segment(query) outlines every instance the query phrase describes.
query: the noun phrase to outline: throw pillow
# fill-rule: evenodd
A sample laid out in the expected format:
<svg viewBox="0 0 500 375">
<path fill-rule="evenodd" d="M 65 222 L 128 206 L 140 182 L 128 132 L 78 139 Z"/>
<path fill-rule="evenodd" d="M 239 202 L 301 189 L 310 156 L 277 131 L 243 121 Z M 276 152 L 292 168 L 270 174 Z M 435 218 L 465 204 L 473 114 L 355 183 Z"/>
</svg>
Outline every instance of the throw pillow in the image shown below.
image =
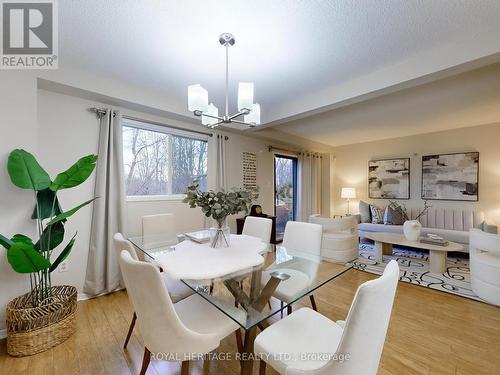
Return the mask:
<svg viewBox="0 0 500 375">
<path fill-rule="evenodd" d="M 401 207 L 394 207 L 390 205 L 385 209 L 383 222 L 387 225 L 403 225 L 404 223 L 404 215 Z"/>
<path fill-rule="evenodd" d="M 371 216 L 370 205 L 367 203 L 363 201 L 360 201 L 359 204 L 359 209 L 360 219 L 361 223 L 370 223 L 371 221 Z"/>
<path fill-rule="evenodd" d="M 383 210 L 373 205 L 370 205 L 371 216 L 372 220 L 371 219 L 372 224 L 383 224 L 384 221 L 383 218 L 384 215 Z"/>
</svg>

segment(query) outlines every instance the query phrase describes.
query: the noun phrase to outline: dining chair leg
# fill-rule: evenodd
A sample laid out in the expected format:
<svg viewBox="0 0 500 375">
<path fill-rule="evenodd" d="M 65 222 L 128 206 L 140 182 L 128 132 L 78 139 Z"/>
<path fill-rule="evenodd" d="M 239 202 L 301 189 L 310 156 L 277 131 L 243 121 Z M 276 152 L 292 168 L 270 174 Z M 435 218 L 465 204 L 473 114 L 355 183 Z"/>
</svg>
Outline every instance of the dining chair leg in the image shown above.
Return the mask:
<svg viewBox="0 0 500 375">
<path fill-rule="evenodd" d="M 261 359 L 260 362 L 259 371 L 259 375 L 265 375 L 266 373 L 266 363 L 265 361 Z"/>
<path fill-rule="evenodd" d="M 145 349 L 143 359 L 142 367 L 140 373 L 140 375 L 144 375 L 146 372 L 150 362 L 151 356 L 151 354 L 147 347 Z"/>
<path fill-rule="evenodd" d="M 291 304 L 287 306 L 287 315 L 290 315 L 292 312 L 292 306 Z"/>
<path fill-rule="evenodd" d="M 271 303 L 269 299 L 268 301 L 268 305 L 271 310 L 272 308 Z"/>
<path fill-rule="evenodd" d="M 214 283 L 215 282 L 211 281 L 210 289 L 209 290 L 209 294 L 212 295 L 213 293 L 214 287 Z"/>
<path fill-rule="evenodd" d="M 239 354 L 240 352 L 240 355 L 243 351 L 243 342 L 242 338 L 241 329 L 237 329 L 235 332 L 237 348 Z"/>
<path fill-rule="evenodd" d="M 315 300 L 314 295 L 311 295 L 309 296 L 312 307 L 313 310 L 317 312 L 318 312 L 317 306 Z"/>
<path fill-rule="evenodd" d="M 184 361 L 182 362 L 181 371 L 181 375 L 189 375 L 189 361 Z"/>
<path fill-rule="evenodd" d="M 285 302 L 281 301 L 281 318 L 283 318 L 284 313 L 284 309 L 283 311 L 284 307 L 284 303 Z"/>
<path fill-rule="evenodd" d="M 204 375 L 208 375 L 210 371 L 209 372 L 210 366 L 210 354 L 208 353 L 204 355 L 203 369 L 203 373 Z"/>
<path fill-rule="evenodd" d="M 135 312 L 134 312 L 132 320 L 126 338 L 123 348 L 126 349 L 127 346 L 134 328 L 136 320 L 137 317 Z"/>
</svg>

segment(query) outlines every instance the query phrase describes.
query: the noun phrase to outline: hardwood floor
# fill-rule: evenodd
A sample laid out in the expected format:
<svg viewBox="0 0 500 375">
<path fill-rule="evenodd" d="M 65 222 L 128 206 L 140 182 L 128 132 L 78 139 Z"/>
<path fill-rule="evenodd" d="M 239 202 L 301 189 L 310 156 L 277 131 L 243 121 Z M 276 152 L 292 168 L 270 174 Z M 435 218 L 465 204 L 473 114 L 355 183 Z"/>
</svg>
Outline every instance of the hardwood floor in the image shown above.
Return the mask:
<svg viewBox="0 0 500 375">
<path fill-rule="evenodd" d="M 500 308 L 444 293 L 400 282 L 379 371 L 380 375 L 424 374 L 429 375 L 500 374 Z M 13 358 L 6 354 L 5 340 L 0 343 L 0 375 L 29 373 L 34 375 L 55 374 L 138 374 L 142 362 L 143 348 L 137 328 L 131 338 L 126 351 L 122 349 L 132 314 L 125 291 L 87 301 L 79 302 L 77 317 L 77 333 L 63 344 L 51 350 L 31 357 Z M 356 289 L 359 284 L 375 276 L 355 270 L 351 270 L 320 289 L 315 294 L 319 311 L 329 317 L 336 320 L 345 318 Z M 226 361 L 211 361 L 205 365 L 201 360 L 191 364 L 191 374 L 209 373 L 235 375 L 239 373 L 239 363 L 233 359 Z M 152 360 L 147 374 L 180 374 L 181 364 Z M 235 352 L 237 348 L 233 334 L 221 343 L 218 353 Z M 268 365 L 268 375 L 276 374 Z M 258 374 L 258 362 L 254 367 L 254 373 Z M 304 299 L 303 304 L 309 306 L 309 299 Z"/>
</svg>

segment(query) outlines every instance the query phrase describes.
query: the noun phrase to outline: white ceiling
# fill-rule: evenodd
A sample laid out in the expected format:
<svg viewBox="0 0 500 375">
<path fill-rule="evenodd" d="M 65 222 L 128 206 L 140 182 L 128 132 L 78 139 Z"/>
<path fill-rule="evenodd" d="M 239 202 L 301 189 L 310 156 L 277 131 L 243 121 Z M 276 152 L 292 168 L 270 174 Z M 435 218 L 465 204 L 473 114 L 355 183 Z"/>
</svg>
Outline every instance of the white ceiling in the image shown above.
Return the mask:
<svg viewBox="0 0 500 375">
<path fill-rule="evenodd" d="M 218 34 L 227 31 L 236 34 L 236 45 L 230 51 L 231 100 L 236 98 L 237 81 L 253 81 L 256 86 L 256 100 L 261 103 L 263 120 L 274 123 L 322 108 L 326 109 L 336 103 L 489 55 L 500 52 L 500 1 L 496 0 L 340 0 L 334 1 L 306 0 L 238 0 L 150 0 L 146 1 L 128 0 L 59 0 L 60 66 L 88 71 L 99 76 L 106 76 L 149 89 L 184 102 L 189 84 L 199 83 L 209 90 L 210 99 L 222 110 L 224 79 L 224 49 L 218 44 Z"/>
</svg>

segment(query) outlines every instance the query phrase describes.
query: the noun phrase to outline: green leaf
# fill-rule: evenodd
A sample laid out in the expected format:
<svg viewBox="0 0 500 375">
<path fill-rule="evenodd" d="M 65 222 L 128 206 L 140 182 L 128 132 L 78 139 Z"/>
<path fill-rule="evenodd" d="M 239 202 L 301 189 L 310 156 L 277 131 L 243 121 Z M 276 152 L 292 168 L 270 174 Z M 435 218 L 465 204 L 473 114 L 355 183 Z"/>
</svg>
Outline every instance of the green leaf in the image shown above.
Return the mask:
<svg viewBox="0 0 500 375">
<path fill-rule="evenodd" d="M 47 222 L 47 226 L 53 225 L 58 222 L 62 221 L 71 216 L 83 207 L 89 204 L 98 198 L 94 198 L 70 210 L 65 212 L 58 215 L 48 223 Z"/>
<path fill-rule="evenodd" d="M 56 193 L 49 189 L 43 189 L 45 190 L 38 191 L 37 194 L 38 209 L 40 212 L 41 219 L 46 219 L 52 216 L 58 215 L 62 213 L 62 210 L 59 203 L 57 197 L 55 197 Z M 37 206 L 35 206 L 33 213 L 31 217 L 33 220 L 38 218 Z M 52 206 L 54 201 L 54 196 L 55 198 L 54 213 L 51 215 Z"/>
<path fill-rule="evenodd" d="M 49 272 L 53 272 L 59 265 L 62 262 L 68 257 L 70 253 L 75 242 L 75 240 L 76 234 L 75 234 L 68 244 L 65 247 L 54 262 L 50 267 Z"/>
<path fill-rule="evenodd" d="M 0 235 L 0 245 L 1 245 L 6 249 L 8 250 L 13 244 L 13 242 L 7 238 L 2 235 Z"/>
<path fill-rule="evenodd" d="M 22 242 L 17 242 L 10 247 L 7 252 L 7 257 L 8 261 L 11 265 L 14 270 L 19 273 L 27 273 L 38 272 L 42 270 L 50 268 L 50 262 L 44 257 L 34 249 L 33 245 Z"/>
<path fill-rule="evenodd" d="M 15 243 L 25 243 L 31 245 L 33 245 L 33 243 L 32 239 L 24 235 L 20 234 L 15 234 L 11 239 L 12 242 Z"/>
<path fill-rule="evenodd" d="M 63 222 L 59 222 L 45 228 L 39 241 L 35 245 L 35 249 L 39 251 L 46 251 L 54 249 L 61 244 L 64 238 L 65 232 Z M 50 238 L 50 244 L 49 241 L 49 236 Z"/>
<path fill-rule="evenodd" d="M 50 178 L 46 171 L 40 166 L 33 155 L 26 151 L 21 149 L 16 149 L 10 153 L 7 167 L 9 175 L 13 184 L 18 187 L 24 189 L 42 190 L 47 188 L 50 186 L 51 182 Z"/>
<path fill-rule="evenodd" d="M 57 175 L 54 181 L 50 186 L 50 189 L 54 192 L 61 189 L 65 189 L 77 186 L 84 182 L 92 173 L 95 168 L 97 157 L 97 155 L 88 155 L 78 160 L 77 162 L 64 172 Z"/>
</svg>

